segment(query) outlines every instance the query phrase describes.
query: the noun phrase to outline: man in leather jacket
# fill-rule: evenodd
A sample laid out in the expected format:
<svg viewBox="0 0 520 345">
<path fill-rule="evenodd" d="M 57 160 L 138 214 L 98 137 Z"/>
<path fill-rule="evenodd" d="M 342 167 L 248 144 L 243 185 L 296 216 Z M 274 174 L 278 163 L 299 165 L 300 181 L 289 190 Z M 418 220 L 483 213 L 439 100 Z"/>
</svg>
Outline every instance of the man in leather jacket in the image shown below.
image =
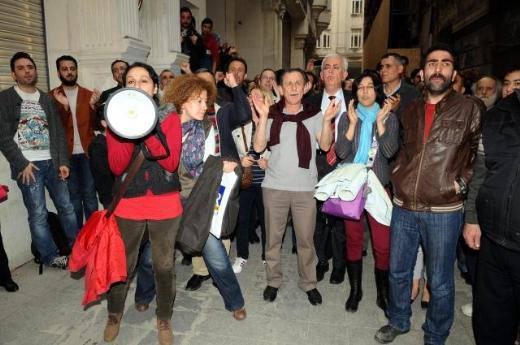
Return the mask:
<svg viewBox="0 0 520 345">
<path fill-rule="evenodd" d="M 381 328 L 374 336 L 379 343 L 390 343 L 399 335 L 409 331 L 411 311 L 410 298 L 413 270 L 419 245 L 423 247 L 428 282 L 431 294 L 431 299 L 423 326 L 425 344 L 444 344 L 453 322 L 454 308 L 454 266 L 457 244 L 463 222 L 463 202 L 472 173 L 472 168 L 477 150 L 480 133 L 480 107 L 474 101 L 456 93 L 451 87 L 456 75 L 454 55 L 449 47 L 443 45 L 430 48 L 427 52 L 421 75 L 425 84 L 425 93 L 423 98 L 411 102 L 401 113 L 402 135 L 401 146 L 391 178 L 394 189 L 394 205 L 391 226 L 390 272 L 389 276 L 390 290 L 389 324 Z"/>
<path fill-rule="evenodd" d="M 519 174 L 520 152 L 517 147 L 520 143 L 520 89 L 517 88 L 486 113 L 482 134 L 484 152 L 478 156 L 475 166 L 475 175 L 472 181 L 465 208 L 465 224 L 463 234 L 469 247 L 480 252 L 474 289 L 473 328 L 476 344 L 513 344 L 517 335 L 518 325 L 520 321 L 518 310 L 520 299 L 517 292 L 520 287 L 520 193 Z M 520 68 L 516 68 L 505 76 L 515 72 L 520 73 Z"/>
</svg>

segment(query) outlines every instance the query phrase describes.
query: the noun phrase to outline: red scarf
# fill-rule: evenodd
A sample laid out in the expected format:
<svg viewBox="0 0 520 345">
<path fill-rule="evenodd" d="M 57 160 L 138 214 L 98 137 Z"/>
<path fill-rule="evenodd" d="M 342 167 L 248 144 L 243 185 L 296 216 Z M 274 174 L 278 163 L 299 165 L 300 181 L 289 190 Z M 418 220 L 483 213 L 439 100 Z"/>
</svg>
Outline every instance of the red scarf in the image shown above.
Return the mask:
<svg viewBox="0 0 520 345">
<path fill-rule="evenodd" d="M 270 107 L 269 118 L 273 119 L 270 131 L 270 139 L 268 145 L 270 147 L 274 146 L 280 143 L 280 133 L 283 122 L 297 122 L 296 142 L 300 168 L 309 169 L 312 153 L 311 137 L 307 129 L 303 123 L 303 121 L 316 115 L 321 111 L 321 110 L 309 103 L 302 103 L 304 109 L 295 115 L 285 115 L 283 111 L 285 103 L 283 100 Z"/>
</svg>

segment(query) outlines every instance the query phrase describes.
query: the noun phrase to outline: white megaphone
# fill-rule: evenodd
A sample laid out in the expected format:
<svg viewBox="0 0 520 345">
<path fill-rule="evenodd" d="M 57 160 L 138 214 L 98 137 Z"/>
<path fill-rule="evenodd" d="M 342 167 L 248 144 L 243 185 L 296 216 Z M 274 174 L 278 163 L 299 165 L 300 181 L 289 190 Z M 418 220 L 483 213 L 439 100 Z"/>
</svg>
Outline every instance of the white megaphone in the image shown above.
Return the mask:
<svg viewBox="0 0 520 345">
<path fill-rule="evenodd" d="M 140 89 L 132 88 L 123 88 L 111 94 L 105 105 L 104 112 L 105 119 L 109 128 L 120 137 L 128 139 L 138 139 L 143 137 L 150 133 L 155 127 L 158 121 L 157 112 L 157 106 L 153 99 L 146 93 Z"/>
</svg>

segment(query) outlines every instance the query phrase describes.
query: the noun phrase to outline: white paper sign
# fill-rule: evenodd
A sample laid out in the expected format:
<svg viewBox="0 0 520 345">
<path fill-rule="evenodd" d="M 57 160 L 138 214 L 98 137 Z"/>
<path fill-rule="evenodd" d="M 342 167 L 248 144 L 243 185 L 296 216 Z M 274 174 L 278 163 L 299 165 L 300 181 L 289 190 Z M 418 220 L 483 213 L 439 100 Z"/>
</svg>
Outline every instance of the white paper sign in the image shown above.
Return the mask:
<svg viewBox="0 0 520 345">
<path fill-rule="evenodd" d="M 226 210 L 229 197 L 238 177 L 234 172 L 224 172 L 222 178 L 221 183 L 219 187 L 218 194 L 215 204 L 214 213 L 211 224 L 210 233 L 214 235 L 217 239 L 221 237 L 223 218 Z"/>
</svg>

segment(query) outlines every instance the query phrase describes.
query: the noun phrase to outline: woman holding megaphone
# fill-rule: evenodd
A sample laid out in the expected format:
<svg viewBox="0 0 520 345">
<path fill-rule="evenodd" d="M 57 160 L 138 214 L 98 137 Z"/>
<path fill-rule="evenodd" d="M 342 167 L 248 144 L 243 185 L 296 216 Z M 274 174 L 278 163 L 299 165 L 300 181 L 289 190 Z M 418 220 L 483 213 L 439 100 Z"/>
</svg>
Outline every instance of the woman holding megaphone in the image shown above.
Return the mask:
<svg viewBox="0 0 520 345">
<path fill-rule="evenodd" d="M 125 246 L 128 278 L 135 269 L 143 236 L 148 231 L 150 241 L 157 298 L 157 326 L 160 345 L 173 343 L 173 335 L 171 323 L 175 293 L 174 248 L 182 212 L 180 196 L 180 183 L 177 173 L 181 152 L 181 124 L 178 116 L 174 113 L 167 114 L 154 128 L 151 132 L 139 138 L 122 137 L 122 132 L 130 125 L 128 120 L 119 125 L 123 127 L 122 131 L 116 130 L 114 121 L 107 112 L 106 117 L 109 123 L 107 134 L 108 157 L 110 168 L 120 181 L 124 179 L 131 162 L 143 154 L 144 159 L 122 197 L 114 212 L 119 229 Z M 129 284 L 129 278 L 127 282 L 113 285 L 107 295 L 108 305 L 108 320 L 104 333 L 104 340 L 108 342 L 113 341 L 118 334 Z M 140 89 L 152 99 L 158 91 L 158 76 L 151 66 L 143 63 L 134 63 L 126 71 L 123 77 L 125 87 Z M 125 109 L 126 113 L 135 116 L 143 116 L 140 111 L 142 104 L 137 101 L 135 109 Z M 120 104 L 118 108 L 123 108 L 134 102 L 135 98 Z M 150 114 L 156 122 L 155 104 Z M 151 101 L 146 97 L 145 103 Z M 107 108 L 110 109 L 110 100 Z"/>
</svg>

